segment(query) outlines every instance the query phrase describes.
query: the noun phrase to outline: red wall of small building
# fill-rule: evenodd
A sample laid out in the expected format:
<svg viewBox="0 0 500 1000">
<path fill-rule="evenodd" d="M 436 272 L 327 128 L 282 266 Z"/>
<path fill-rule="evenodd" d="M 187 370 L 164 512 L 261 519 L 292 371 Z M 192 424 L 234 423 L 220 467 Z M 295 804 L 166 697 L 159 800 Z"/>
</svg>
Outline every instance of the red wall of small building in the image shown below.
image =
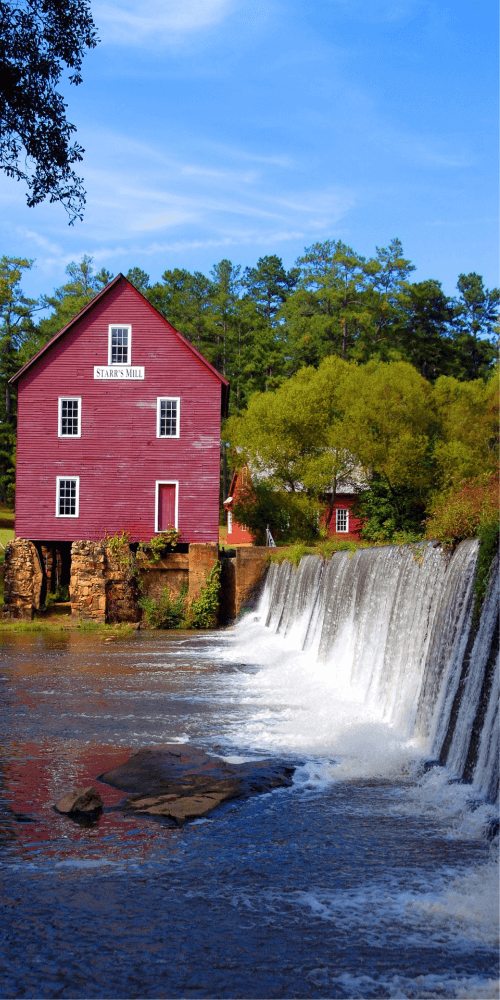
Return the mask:
<svg viewBox="0 0 500 1000">
<path fill-rule="evenodd" d="M 353 515 L 352 510 L 359 498 L 350 494 L 337 494 L 335 501 L 333 515 L 328 530 L 328 536 L 334 536 L 337 538 L 346 538 L 359 539 L 363 524 L 363 520 Z M 349 509 L 349 532 L 336 532 L 336 508 Z"/>
<path fill-rule="evenodd" d="M 232 532 L 227 531 L 227 545 L 251 544 L 254 544 L 254 536 L 245 528 L 233 519 L 232 522 Z"/>
<path fill-rule="evenodd" d="M 218 540 L 221 382 L 129 284 L 121 280 L 18 380 L 18 445 L 15 534 L 35 540 L 96 540 L 126 529 L 134 540 L 150 538 L 155 532 L 155 484 L 157 480 L 179 480 L 179 527 L 182 541 L 214 542 Z M 94 365 L 108 365 L 108 324 L 132 324 L 131 365 L 145 365 L 145 381 L 94 381 Z M 156 438 L 156 397 L 180 397 L 180 438 Z M 79 518 L 56 517 L 56 476 L 80 476 Z M 81 397 L 81 438 L 58 437 L 58 401 L 58 397 Z"/>
</svg>

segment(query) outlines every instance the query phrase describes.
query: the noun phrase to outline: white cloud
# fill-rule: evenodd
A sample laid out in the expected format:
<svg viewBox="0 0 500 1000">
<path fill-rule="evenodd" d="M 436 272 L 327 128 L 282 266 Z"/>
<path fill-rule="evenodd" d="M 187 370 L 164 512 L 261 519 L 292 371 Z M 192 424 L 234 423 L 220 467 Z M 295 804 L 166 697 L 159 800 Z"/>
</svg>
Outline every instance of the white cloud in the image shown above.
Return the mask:
<svg viewBox="0 0 500 1000">
<path fill-rule="evenodd" d="M 141 4 L 135 0 L 120 0 L 120 3 L 96 3 L 93 9 L 93 14 L 102 40 L 108 43 L 134 45 L 153 44 L 178 41 L 179 37 L 213 26 L 223 20 L 234 8 L 235 0 L 145 0 Z"/>
</svg>

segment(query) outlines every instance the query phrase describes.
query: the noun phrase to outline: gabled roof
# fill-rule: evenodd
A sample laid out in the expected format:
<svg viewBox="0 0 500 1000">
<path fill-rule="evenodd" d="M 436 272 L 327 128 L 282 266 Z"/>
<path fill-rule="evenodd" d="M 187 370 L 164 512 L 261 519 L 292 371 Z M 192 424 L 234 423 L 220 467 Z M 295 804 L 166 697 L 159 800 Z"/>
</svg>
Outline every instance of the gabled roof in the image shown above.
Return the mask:
<svg viewBox="0 0 500 1000">
<path fill-rule="evenodd" d="M 177 331 L 148 300 L 123 274 L 119 273 L 109 284 L 81 309 L 79 313 L 58 332 L 9 380 L 10 384 L 15 384 L 32 366 L 42 356 L 71 329 L 80 320 L 89 312 L 113 289 L 122 281 L 132 289 L 137 296 L 144 302 L 151 311 L 155 313 L 176 336 L 204 365 L 210 371 L 220 380 L 222 389 L 221 404 L 222 416 L 227 416 L 229 396 L 229 383 L 205 357 L 192 345 L 190 341 Z"/>
</svg>

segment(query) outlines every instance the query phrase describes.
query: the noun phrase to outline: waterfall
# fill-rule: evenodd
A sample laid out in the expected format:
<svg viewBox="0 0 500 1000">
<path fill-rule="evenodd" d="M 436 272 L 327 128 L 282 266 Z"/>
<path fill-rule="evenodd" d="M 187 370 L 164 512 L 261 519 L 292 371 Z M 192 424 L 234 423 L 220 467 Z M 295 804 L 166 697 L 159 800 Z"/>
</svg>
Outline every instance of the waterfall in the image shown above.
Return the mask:
<svg viewBox="0 0 500 1000">
<path fill-rule="evenodd" d="M 261 600 L 258 616 L 270 631 L 283 636 L 288 648 L 307 651 L 309 661 L 324 665 L 338 686 L 353 693 L 358 701 L 368 706 L 376 718 L 393 728 L 400 737 L 414 740 L 424 753 L 445 764 L 454 777 L 472 784 L 476 793 L 492 800 L 498 795 L 498 642 L 498 559 L 494 565 L 479 624 L 473 622 L 474 584 L 479 544 L 477 540 L 465 540 L 451 553 L 436 545 L 394 546 L 335 553 L 329 561 L 308 554 L 296 568 L 287 562 L 270 566 Z"/>
</svg>

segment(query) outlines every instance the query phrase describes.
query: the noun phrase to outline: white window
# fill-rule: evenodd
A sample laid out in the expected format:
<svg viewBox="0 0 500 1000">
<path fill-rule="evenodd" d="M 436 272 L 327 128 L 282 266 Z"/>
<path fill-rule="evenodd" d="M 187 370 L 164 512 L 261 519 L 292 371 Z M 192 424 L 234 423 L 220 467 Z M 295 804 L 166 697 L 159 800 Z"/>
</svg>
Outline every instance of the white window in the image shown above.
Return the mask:
<svg viewBox="0 0 500 1000">
<path fill-rule="evenodd" d="M 71 398 L 59 398 L 58 405 L 58 437 L 81 437 L 81 398 L 77 397 Z"/>
<path fill-rule="evenodd" d="M 349 509 L 336 508 L 336 532 L 349 532 Z"/>
<path fill-rule="evenodd" d="M 173 437 L 178 438 L 180 434 L 180 398 L 157 398 L 157 437 Z"/>
<path fill-rule="evenodd" d="M 232 534 L 232 513 L 233 512 L 229 511 L 227 513 L 228 517 L 227 522 L 227 535 Z"/>
<path fill-rule="evenodd" d="M 57 477 L 56 496 L 56 517 L 72 517 L 77 518 L 79 515 L 79 476 L 75 477 Z"/>
<path fill-rule="evenodd" d="M 108 355 L 108 364 L 127 365 L 131 365 L 131 325 L 123 324 L 111 324 L 109 328 Z"/>
</svg>

